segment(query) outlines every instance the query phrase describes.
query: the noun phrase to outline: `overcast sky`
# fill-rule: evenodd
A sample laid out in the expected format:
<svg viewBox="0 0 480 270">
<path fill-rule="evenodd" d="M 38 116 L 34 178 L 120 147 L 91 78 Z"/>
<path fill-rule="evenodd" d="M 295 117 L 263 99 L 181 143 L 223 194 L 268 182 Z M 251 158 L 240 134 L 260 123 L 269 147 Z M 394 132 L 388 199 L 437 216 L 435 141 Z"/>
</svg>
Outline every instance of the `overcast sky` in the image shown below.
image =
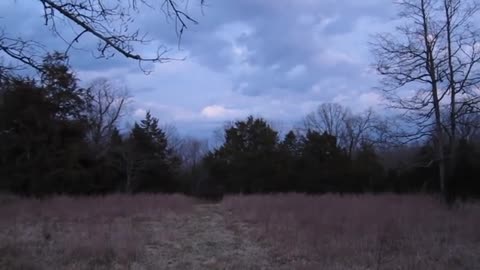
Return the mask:
<svg viewBox="0 0 480 270">
<path fill-rule="evenodd" d="M 93 44 L 87 36 L 78 47 L 85 50 L 73 50 L 71 63 L 81 80 L 85 82 L 97 77 L 107 77 L 127 86 L 134 100 L 132 107 L 132 119 L 141 117 L 148 109 L 164 123 L 175 123 L 181 132 L 199 136 L 207 136 L 224 121 L 241 118 L 248 115 L 263 116 L 277 123 L 291 125 L 323 102 L 337 102 L 359 111 L 376 105 L 381 97 L 373 88 L 377 83 L 375 72 L 370 68 L 371 58 L 368 48 L 369 37 L 376 32 L 390 31 L 395 12 L 394 5 L 388 0 L 209 0 L 201 13 L 197 2 L 190 0 L 189 11 L 200 23 L 185 31 L 179 50 L 173 24 L 167 24 L 161 14 L 157 12 L 145 12 L 136 20 L 142 29 L 148 31 L 153 43 L 141 50 L 148 53 L 162 43 L 171 49 L 169 56 L 182 58 L 186 56 L 186 61 L 176 61 L 151 67 L 153 73 L 145 76 L 136 63 L 117 56 L 108 60 L 96 60 L 88 50 Z M 0 25 L 4 25 L 8 33 L 38 40 L 53 48 L 65 48 L 65 43 L 53 36 L 43 24 L 41 5 L 35 0 L 2 0 L 0 4 Z"/>
</svg>

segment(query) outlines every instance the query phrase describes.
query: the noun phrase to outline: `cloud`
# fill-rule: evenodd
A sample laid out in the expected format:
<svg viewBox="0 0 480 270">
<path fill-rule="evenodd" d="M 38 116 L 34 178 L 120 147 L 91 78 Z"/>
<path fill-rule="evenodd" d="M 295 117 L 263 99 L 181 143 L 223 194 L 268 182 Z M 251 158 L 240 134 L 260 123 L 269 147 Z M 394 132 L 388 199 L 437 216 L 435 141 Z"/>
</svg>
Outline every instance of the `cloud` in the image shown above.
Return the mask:
<svg viewBox="0 0 480 270">
<path fill-rule="evenodd" d="M 351 55 L 347 52 L 342 51 L 333 49 L 326 49 L 325 51 L 321 52 L 316 56 L 316 60 L 319 65 L 329 66 L 333 67 L 341 65 L 354 65 L 359 61 L 355 59 L 355 57 Z"/>
<path fill-rule="evenodd" d="M 201 114 L 203 117 L 217 119 L 226 119 L 239 116 L 241 113 L 240 111 L 232 109 L 228 109 L 223 106 L 219 105 L 212 105 L 206 107 L 201 110 Z"/>
<path fill-rule="evenodd" d="M 338 102 L 356 109 L 368 108 L 381 102 L 381 96 L 372 90 L 377 80 L 374 70 L 369 68 L 370 56 L 367 44 L 371 34 L 391 29 L 391 19 L 396 11 L 390 1 L 380 0 L 297 0 L 255 0 L 229 1 L 211 0 L 202 10 L 197 1 L 190 1 L 189 13 L 199 21 L 199 25 L 191 25 L 184 34 L 180 44 L 172 21 L 165 23 L 159 10 L 142 10 L 135 23 L 152 38 L 152 43 L 139 47 L 141 52 L 154 52 L 158 45 L 165 44 L 170 50 L 168 56 L 186 60 L 151 65 L 152 73 L 147 76 L 139 69 L 137 62 L 125 59 L 118 55 L 108 60 L 99 60 L 92 57 L 90 51 L 95 48 L 95 39 L 86 35 L 78 46 L 80 50 L 72 50 L 71 63 L 83 81 L 88 81 L 98 77 L 107 77 L 120 82 L 128 87 L 133 98 L 132 118 L 139 119 L 148 109 L 163 122 L 173 122 L 191 132 L 206 132 L 216 125 L 220 126 L 222 121 L 244 117 L 249 114 L 265 116 L 270 119 L 293 123 L 323 102 Z M 4 25 L 13 32 L 24 33 L 26 37 L 38 40 L 53 48 L 65 48 L 64 42 L 53 36 L 42 23 L 42 5 L 24 2 L 6 1 L 10 4 L 0 3 L 0 26 Z"/>
<path fill-rule="evenodd" d="M 287 78 L 291 79 L 296 78 L 297 78 L 303 74 L 307 71 L 307 68 L 303 65 L 300 64 L 295 66 L 286 73 Z"/>
<path fill-rule="evenodd" d="M 303 0 L 296 1 L 282 0 L 246 0 L 242 1 L 211 1 L 202 11 L 193 0 L 189 11 L 201 23 L 190 28 L 182 38 L 181 47 L 188 60 L 196 62 L 201 66 L 223 74 L 233 82 L 233 89 L 247 95 L 261 95 L 279 88 L 295 91 L 307 91 L 321 80 L 334 76 L 342 76 L 351 81 L 355 81 L 368 61 L 368 50 L 367 45 L 368 35 L 377 29 L 376 25 L 385 25 L 395 12 L 391 3 L 381 0 L 358 1 L 354 0 L 327 0 L 323 1 Z M 159 24 L 154 12 L 141 17 L 141 23 L 155 38 L 175 47 L 177 40 L 169 24 Z M 297 80 L 293 80 L 290 71 L 298 65 L 302 65 L 305 71 Z"/>
<path fill-rule="evenodd" d="M 364 93 L 359 96 L 359 100 L 360 104 L 361 104 L 368 107 L 375 107 L 379 105 L 383 102 L 381 95 L 375 92 L 366 92 L 368 93 Z"/>
<path fill-rule="evenodd" d="M 332 99 L 332 102 L 341 104 L 350 108 L 354 112 L 360 112 L 365 110 L 371 108 L 377 109 L 384 104 L 384 100 L 380 94 L 376 92 L 369 91 L 369 92 L 361 93 L 356 96 L 353 95 L 339 94 Z"/>
<path fill-rule="evenodd" d="M 147 112 L 147 110 L 140 108 L 139 108 L 135 110 L 133 114 L 134 117 L 137 118 L 144 118 Z"/>
</svg>

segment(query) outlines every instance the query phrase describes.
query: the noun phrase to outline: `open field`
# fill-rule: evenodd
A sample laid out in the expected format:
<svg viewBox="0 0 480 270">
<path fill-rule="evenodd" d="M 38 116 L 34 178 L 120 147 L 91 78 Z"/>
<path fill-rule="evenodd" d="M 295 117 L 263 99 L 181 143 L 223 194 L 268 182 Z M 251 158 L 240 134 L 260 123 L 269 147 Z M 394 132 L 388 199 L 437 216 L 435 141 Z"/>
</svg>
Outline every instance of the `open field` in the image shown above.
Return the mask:
<svg viewBox="0 0 480 270">
<path fill-rule="evenodd" d="M 0 269 L 367 269 L 480 269 L 480 204 L 468 203 L 449 210 L 435 199 L 425 196 L 369 195 L 340 197 L 335 195 L 309 196 L 298 194 L 279 195 L 228 196 L 220 204 L 207 204 L 179 195 L 112 195 L 104 197 L 79 198 L 61 197 L 45 200 L 22 199 L 3 196 L 0 200 Z"/>
</svg>

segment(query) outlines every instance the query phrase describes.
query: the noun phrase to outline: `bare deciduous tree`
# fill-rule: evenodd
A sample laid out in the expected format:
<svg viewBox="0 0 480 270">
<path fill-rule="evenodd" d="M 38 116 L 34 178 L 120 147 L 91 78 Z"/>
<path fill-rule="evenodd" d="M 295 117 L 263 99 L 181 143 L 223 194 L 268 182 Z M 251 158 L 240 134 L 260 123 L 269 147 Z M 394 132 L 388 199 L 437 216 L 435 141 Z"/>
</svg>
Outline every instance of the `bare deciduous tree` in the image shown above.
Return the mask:
<svg viewBox="0 0 480 270">
<path fill-rule="evenodd" d="M 459 115 L 455 118 L 457 122 L 456 123 L 456 131 L 458 140 L 465 140 L 471 142 L 480 134 L 480 114 L 465 113 Z"/>
<path fill-rule="evenodd" d="M 174 124 L 168 123 L 166 124 L 162 124 L 161 129 L 165 134 L 166 138 L 168 142 L 168 148 L 176 154 L 178 155 L 180 153 L 182 145 L 183 145 L 184 141 L 180 134 L 179 134 L 178 130 Z"/>
<path fill-rule="evenodd" d="M 345 119 L 349 117 L 350 111 L 346 108 L 339 104 L 335 103 L 324 103 L 319 106 L 316 111 L 311 113 L 307 115 L 304 121 L 304 126 L 308 129 L 325 132 L 338 138 L 342 137 L 345 132 Z"/>
<path fill-rule="evenodd" d="M 401 9 L 400 16 L 403 25 L 396 27 L 396 34 L 378 34 L 372 45 L 376 60 L 375 66 L 382 77 L 382 89 L 392 108 L 401 109 L 407 122 L 416 124 L 417 129 L 409 134 L 403 134 L 406 138 L 417 139 L 428 136 L 434 139 L 435 153 L 434 161 L 438 164 L 440 188 L 443 194 L 447 195 L 447 169 L 453 170 L 450 165 L 454 163 L 454 156 L 458 119 L 466 112 L 478 111 L 478 85 L 480 81 L 477 65 L 480 59 L 478 38 L 478 31 L 473 28 L 472 17 L 479 12 L 479 7 L 474 0 L 402 0 L 397 3 Z M 450 121 L 445 121 L 443 117 L 445 108 L 449 108 Z M 443 149 L 448 143 L 450 147 L 449 156 Z"/>
<path fill-rule="evenodd" d="M 186 2 L 175 0 L 163 0 L 159 1 L 147 0 L 114 0 L 110 1 L 102 0 L 37 0 L 43 7 L 44 24 L 54 33 L 66 42 L 65 54 L 85 36 L 89 35 L 97 41 L 97 58 L 108 58 L 117 53 L 127 58 L 143 62 L 164 62 L 172 59 L 165 56 L 167 50 L 161 45 L 157 50 L 155 54 L 149 55 L 140 54 L 138 46 L 148 44 L 150 41 L 146 33 L 135 27 L 134 20 L 144 8 L 161 10 L 167 18 L 173 21 L 178 36 L 180 37 L 190 24 L 197 24 L 196 20 L 186 13 Z M 7 33 L 4 29 L 0 29 L 0 52 L 4 53 L 11 58 L 36 69 L 41 69 L 41 57 L 45 56 L 46 48 L 36 40 L 30 40 Z M 68 38 L 62 34 L 58 26 L 60 22 L 69 26 L 72 30 L 72 37 Z M 201 5 L 205 0 L 199 0 Z"/>
<path fill-rule="evenodd" d="M 89 138 L 100 155 L 104 154 L 108 147 L 108 141 L 113 131 L 118 125 L 118 123 L 125 114 L 126 108 L 129 102 L 128 90 L 126 88 L 117 86 L 105 78 L 100 78 L 93 81 L 88 88 L 89 92 L 88 99 L 88 118 L 90 127 L 89 132 Z"/>
<path fill-rule="evenodd" d="M 480 44 L 478 38 L 480 31 L 475 28 L 471 18 L 477 14 L 480 10 L 480 6 L 476 1 L 458 0 L 443 0 L 443 7 L 445 19 L 446 53 L 448 68 L 445 75 L 447 79 L 450 98 L 449 111 L 450 118 L 448 122 L 449 126 L 446 132 L 449 137 L 449 173 L 452 174 L 455 169 L 457 147 L 459 128 L 463 126 L 463 131 L 470 129 L 466 126 L 475 124 L 464 120 L 469 119 L 469 115 L 479 113 L 480 95 L 479 89 L 480 79 L 480 71 L 477 66 L 480 62 Z"/>
<path fill-rule="evenodd" d="M 361 143 L 377 144 L 382 142 L 386 131 L 380 126 L 381 122 L 371 109 L 359 114 L 353 114 L 346 108 L 339 104 L 333 103 L 324 103 L 319 106 L 316 111 L 307 115 L 304 121 L 304 129 L 314 130 L 320 132 L 325 132 L 336 137 L 340 146 L 346 149 L 348 156 L 352 157 L 356 150 L 360 147 Z"/>
<path fill-rule="evenodd" d="M 208 140 L 202 140 L 191 137 L 186 137 L 183 141 L 179 151 L 183 166 L 188 169 L 195 170 L 198 165 L 206 154 L 207 154 L 209 150 L 208 145 Z"/>
<path fill-rule="evenodd" d="M 356 115 L 352 115 L 346 118 L 345 119 L 345 134 L 343 135 L 343 139 L 345 142 L 345 146 L 347 149 L 347 153 L 349 157 L 352 157 L 354 151 L 360 147 L 361 143 L 367 143 L 365 142 L 373 143 L 374 139 L 372 138 L 368 138 L 368 131 L 373 128 L 373 120 L 374 114 L 371 108 L 362 114 Z"/>
</svg>

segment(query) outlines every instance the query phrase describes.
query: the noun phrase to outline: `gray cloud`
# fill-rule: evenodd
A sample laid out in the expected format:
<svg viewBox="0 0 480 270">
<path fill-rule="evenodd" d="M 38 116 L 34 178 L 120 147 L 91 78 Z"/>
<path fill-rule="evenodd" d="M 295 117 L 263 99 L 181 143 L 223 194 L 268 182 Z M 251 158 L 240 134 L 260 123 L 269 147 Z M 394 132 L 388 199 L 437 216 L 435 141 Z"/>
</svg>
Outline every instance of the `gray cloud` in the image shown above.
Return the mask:
<svg viewBox="0 0 480 270">
<path fill-rule="evenodd" d="M 333 76 L 343 76 L 347 79 L 354 81 L 365 65 L 366 40 L 364 44 L 355 44 L 351 42 L 363 42 L 361 38 L 369 35 L 358 31 L 368 31 L 369 29 L 356 29 L 361 20 L 375 20 L 379 22 L 388 20 L 393 14 L 392 7 L 383 1 L 376 0 L 370 1 L 311 1 L 307 0 L 295 1 L 264 1 L 246 0 L 244 1 L 210 1 L 210 5 L 205 10 L 206 15 L 201 18 L 201 25 L 183 39 L 183 44 L 190 52 L 191 58 L 212 69 L 227 71 L 235 83 L 235 89 L 249 95 L 258 95 L 279 89 L 290 89 L 294 91 L 307 91 L 320 80 Z M 304 67 L 304 72 L 295 78 L 287 75 L 300 64 Z M 353 37 L 349 35 L 356 31 Z"/>
<path fill-rule="evenodd" d="M 208 109 L 240 117 L 250 113 L 290 121 L 298 119 L 321 102 L 336 101 L 360 108 L 372 106 L 379 99 L 370 90 L 375 81 L 375 76 L 368 71 L 369 59 L 367 44 L 369 34 L 387 29 L 395 10 L 390 1 L 380 0 L 261 0 L 224 1 L 220 0 L 208 0 L 203 12 L 196 1 L 190 1 L 189 12 L 199 21 L 199 25 L 191 25 L 182 38 L 179 49 L 173 22 L 166 20 L 160 10 L 142 10 L 135 23 L 152 37 L 152 44 L 139 48 L 144 52 L 153 52 L 157 45 L 163 44 L 171 49 L 170 56 L 181 58 L 186 56 L 188 60 L 154 66 L 154 72 L 147 77 L 138 68 L 137 63 L 117 56 L 107 60 L 96 60 L 91 57 L 91 50 L 95 48 L 95 40 L 90 37 L 84 37 L 78 50 L 72 51 L 71 63 L 79 72 L 80 77 L 86 80 L 99 76 L 105 76 L 123 80 L 135 97 L 135 110 L 153 110 L 164 122 L 177 121 L 179 125 L 204 131 L 215 123 L 223 121 L 223 117 L 209 118 L 201 113 Z M 0 3 L 0 23 L 12 32 L 18 32 L 47 44 L 49 48 L 64 48 L 65 44 L 58 38 L 54 38 L 42 24 L 41 7 L 35 1 L 31 3 L 11 1 L 6 10 L 4 3 Z M 65 35 L 72 35 L 69 26 L 62 28 Z"/>
</svg>

